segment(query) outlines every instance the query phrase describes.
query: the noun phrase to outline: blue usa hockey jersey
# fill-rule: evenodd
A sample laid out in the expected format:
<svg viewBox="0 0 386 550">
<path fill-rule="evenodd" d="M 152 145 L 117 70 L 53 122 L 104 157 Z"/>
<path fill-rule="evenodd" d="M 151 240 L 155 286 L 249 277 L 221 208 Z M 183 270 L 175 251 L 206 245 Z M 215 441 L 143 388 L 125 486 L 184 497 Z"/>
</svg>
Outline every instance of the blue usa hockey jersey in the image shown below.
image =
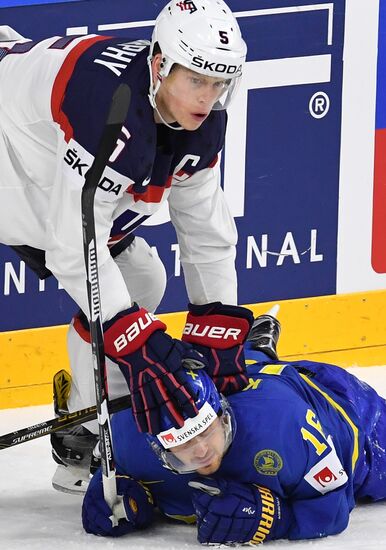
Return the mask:
<svg viewBox="0 0 386 550">
<path fill-rule="evenodd" d="M 290 522 L 285 538 L 296 539 L 320 537 L 338 533 L 345 529 L 356 499 L 367 497 L 374 500 L 386 498 L 386 402 L 378 396 L 374 390 L 341 368 L 325 364 L 302 361 L 295 363 L 272 363 L 264 354 L 247 349 L 249 384 L 245 390 L 228 398 L 236 419 L 237 427 L 233 443 L 224 457 L 220 469 L 211 477 L 224 478 L 267 487 L 278 496 Z M 115 452 L 118 469 L 148 484 L 161 511 L 168 516 L 187 521 L 194 521 L 194 510 L 191 503 L 189 482 L 194 475 L 178 475 L 166 470 L 150 449 L 145 436 L 137 432 L 130 410 L 114 415 L 113 422 Z M 274 525 L 267 538 L 276 538 Z"/>
</svg>

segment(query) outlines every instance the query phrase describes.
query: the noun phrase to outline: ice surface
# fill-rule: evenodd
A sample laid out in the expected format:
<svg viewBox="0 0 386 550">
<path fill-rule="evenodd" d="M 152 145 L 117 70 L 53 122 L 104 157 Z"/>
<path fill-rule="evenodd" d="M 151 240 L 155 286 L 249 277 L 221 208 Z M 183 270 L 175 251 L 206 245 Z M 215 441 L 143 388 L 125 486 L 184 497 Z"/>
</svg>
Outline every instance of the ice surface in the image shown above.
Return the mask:
<svg viewBox="0 0 386 550">
<path fill-rule="evenodd" d="M 130 548 L 136 550 L 177 550 L 202 548 L 196 541 L 195 526 L 180 526 L 160 519 L 153 528 L 136 535 L 131 535 L 118 539 L 106 539 L 88 535 L 83 531 L 80 518 L 81 498 L 57 492 L 51 488 L 51 478 L 56 467 L 51 459 L 49 437 L 43 438 L 0 451 L 0 545 L 3 550 L 52 550 L 113 549 Z M 386 503 L 359 505 L 352 513 L 348 529 L 340 535 L 317 540 L 294 542 L 282 541 L 270 542 L 263 546 L 271 550 L 289 548 L 293 550 L 363 550 L 379 550 L 386 547 Z M 35 407 L 0 411 L 0 435 L 53 417 L 52 407 L 48 406 Z M 381 395 L 386 396 L 386 366 L 349 369 L 355 374 L 375 387 Z"/>
</svg>

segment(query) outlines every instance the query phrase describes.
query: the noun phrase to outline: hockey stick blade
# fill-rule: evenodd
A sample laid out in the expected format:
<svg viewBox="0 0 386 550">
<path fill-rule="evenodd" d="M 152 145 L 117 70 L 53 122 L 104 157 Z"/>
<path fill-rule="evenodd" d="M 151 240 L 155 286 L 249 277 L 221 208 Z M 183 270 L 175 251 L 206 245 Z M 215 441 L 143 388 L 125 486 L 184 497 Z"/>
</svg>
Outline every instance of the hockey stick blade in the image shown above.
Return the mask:
<svg viewBox="0 0 386 550">
<path fill-rule="evenodd" d="M 58 417 L 24 428 L 0 436 L 0 449 L 10 448 L 29 441 L 48 435 L 64 428 L 72 427 L 97 418 L 97 409 L 95 405 L 87 408 L 83 409 Z M 110 401 L 109 406 L 110 413 L 115 413 L 131 407 L 131 397 L 128 395 Z"/>
</svg>

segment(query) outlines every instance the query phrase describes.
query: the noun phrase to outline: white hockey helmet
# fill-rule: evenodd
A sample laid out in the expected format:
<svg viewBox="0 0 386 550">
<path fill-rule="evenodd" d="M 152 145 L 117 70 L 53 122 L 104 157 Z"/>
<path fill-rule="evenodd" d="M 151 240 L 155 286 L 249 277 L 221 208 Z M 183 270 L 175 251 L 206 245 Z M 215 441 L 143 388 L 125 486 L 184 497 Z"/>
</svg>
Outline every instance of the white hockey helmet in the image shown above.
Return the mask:
<svg viewBox="0 0 386 550">
<path fill-rule="evenodd" d="M 192 1 L 172 0 L 164 8 L 157 17 L 152 37 L 149 62 L 150 64 L 155 45 L 158 44 L 163 58 L 159 75 L 160 79 L 154 86 L 151 77 L 150 98 L 151 104 L 155 107 L 155 97 L 162 79 L 168 76 L 172 67 L 176 63 L 203 75 L 229 80 L 229 85 L 220 100 L 215 104 L 214 109 L 226 109 L 235 93 L 239 81 L 242 74 L 247 51 L 247 47 L 241 35 L 239 26 L 229 7 L 221 0 L 196 0 Z"/>
</svg>

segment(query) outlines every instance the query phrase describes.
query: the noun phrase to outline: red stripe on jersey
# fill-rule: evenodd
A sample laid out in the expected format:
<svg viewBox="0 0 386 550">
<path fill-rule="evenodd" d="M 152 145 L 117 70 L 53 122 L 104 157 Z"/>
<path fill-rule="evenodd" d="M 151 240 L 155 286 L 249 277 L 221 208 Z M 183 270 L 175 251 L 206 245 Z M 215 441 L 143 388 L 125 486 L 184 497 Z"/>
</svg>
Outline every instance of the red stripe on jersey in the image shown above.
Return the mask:
<svg viewBox="0 0 386 550">
<path fill-rule="evenodd" d="M 169 176 L 169 177 L 164 187 L 148 184 L 147 188 L 145 193 L 137 193 L 133 192 L 130 188 L 126 191 L 133 196 L 135 202 L 141 201 L 148 203 L 159 203 L 162 201 L 165 190 L 171 188 L 172 180 L 173 176 Z"/>
<path fill-rule="evenodd" d="M 209 165 L 208 167 L 211 168 L 213 168 L 217 163 L 219 157 L 218 153 L 213 160 Z"/>
<path fill-rule="evenodd" d="M 179 171 L 175 173 L 175 175 L 177 178 L 181 178 L 186 175 L 187 176 L 186 180 L 187 179 L 193 176 L 195 174 L 184 170 L 185 169 L 180 169 Z M 217 153 L 216 156 L 214 158 L 207 167 L 208 168 L 212 168 L 217 164 L 219 157 L 219 156 Z"/>
<path fill-rule="evenodd" d="M 75 330 L 78 334 L 85 342 L 90 343 L 91 343 L 91 338 L 90 333 L 83 325 L 78 316 L 75 316 L 73 320 L 73 325 Z"/>
<path fill-rule="evenodd" d="M 175 176 L 180 177 L 184 175 L 188 175 L 190 178 L 191 176 L 192 175 L 186 172 L 182 169 L 178 171 L 175 175 Z"/>
<path fill-rule="evenodd" d="M 121 233 L 119 234 L 109 238 L 108 243 L 108 245 L 109 247 L 114 245 L 128 235 L 126 234 L 128 233 Z"/>
<path fill-rule="evenodd" d="M 87 38 L 83 40 L 72 49 L 65 59 L 55 79 L 52 91 L 51 100 L 51 109 L 53 120 L 59 124 L 65 135 L 66 143 L 73 137 L 73 129 L 66 115 L 62 110 L 62 105 L 67 85 L 73 73 L 76 64 L 80 56 L 89 48 L 94 44 L 103 40 L 107 40 L 112 37 L 104 36 L 94 36 L 96 37 Z"/>
</svg>

